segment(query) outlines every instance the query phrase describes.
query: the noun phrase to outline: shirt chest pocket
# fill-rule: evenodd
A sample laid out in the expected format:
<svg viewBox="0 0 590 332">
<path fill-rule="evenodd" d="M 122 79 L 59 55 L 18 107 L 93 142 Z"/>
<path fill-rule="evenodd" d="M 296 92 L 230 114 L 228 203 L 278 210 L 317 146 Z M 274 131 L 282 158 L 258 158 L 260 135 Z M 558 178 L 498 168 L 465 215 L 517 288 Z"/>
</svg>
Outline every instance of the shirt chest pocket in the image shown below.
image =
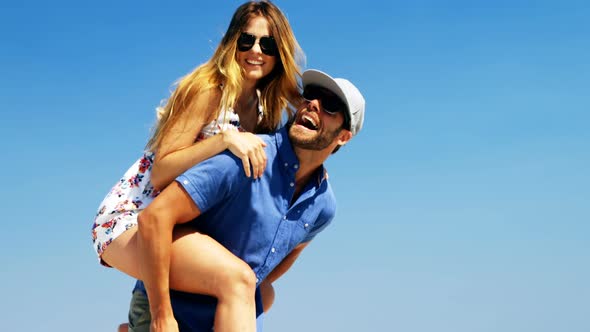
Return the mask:
<svg viewBox="0 0 590 332">
<path fill-rule="evenodd" d="M 289 246 L 291 250 L 296 246 L 304 241 L 308 236 L 310 232 L 313 228 L 318 217 L 317 212 L 310 208 L 299 208 L 292 211 L 291 215 L 288 221 L 290 232 L 290 237 Z"/>
</svg>

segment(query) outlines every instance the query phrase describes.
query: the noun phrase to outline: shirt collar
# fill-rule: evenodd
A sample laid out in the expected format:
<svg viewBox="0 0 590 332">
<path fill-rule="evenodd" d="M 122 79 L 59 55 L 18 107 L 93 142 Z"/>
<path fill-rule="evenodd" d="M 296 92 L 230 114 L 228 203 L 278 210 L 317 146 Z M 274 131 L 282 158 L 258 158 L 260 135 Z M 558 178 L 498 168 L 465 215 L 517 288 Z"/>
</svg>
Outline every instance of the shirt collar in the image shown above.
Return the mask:
<svg viewBox="0 0 590 332">
<path fill-rule="evenodd" d="M 275 133 L 276 141 L 279 158 L 284 168 L 292 171 L 292 173 L 295 173 L 299 167 L 299 161 L 294 151 L 288 136 L 288 132 L 289 126 L 283 126 L 280 130 Z"/>
<path fill-rule="evenodd" d="M 286 125 L 276 132 L 276 141 L 279 158 L 281 163 L 284 167 L 284 169 L 288 170 L 290 174 L 295 174 L 299 167 L 299 161 L 294 151 L 288 136 L 289 125 Z M 323 181 L 328 179 L 328 173 L 324 165 L 321 165 L 316 171 L 314 176 L 316 180 L 314 183 L 320 186 Z"/>
</svg>

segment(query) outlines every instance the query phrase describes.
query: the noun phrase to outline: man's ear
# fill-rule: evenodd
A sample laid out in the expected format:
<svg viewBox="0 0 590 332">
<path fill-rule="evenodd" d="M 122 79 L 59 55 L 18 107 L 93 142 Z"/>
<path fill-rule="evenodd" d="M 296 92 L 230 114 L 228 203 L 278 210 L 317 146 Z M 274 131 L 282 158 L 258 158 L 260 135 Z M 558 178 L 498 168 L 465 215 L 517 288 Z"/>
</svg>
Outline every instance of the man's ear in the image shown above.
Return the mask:
<svg viewBox="0 0 590 332">
<path fill-rule="evenodd" d="M 350 130 L 342 129 L 339 134 L 338 137 L 338 145 L 344 145 L 352 138 L 352 134 Z"/>
</svg>

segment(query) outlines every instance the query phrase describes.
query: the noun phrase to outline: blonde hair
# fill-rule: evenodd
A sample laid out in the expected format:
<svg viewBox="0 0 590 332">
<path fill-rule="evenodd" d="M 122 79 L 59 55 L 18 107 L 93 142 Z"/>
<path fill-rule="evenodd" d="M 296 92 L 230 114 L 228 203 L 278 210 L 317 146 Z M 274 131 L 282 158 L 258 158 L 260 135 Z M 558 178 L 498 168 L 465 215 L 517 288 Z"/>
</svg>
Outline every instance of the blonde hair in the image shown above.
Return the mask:
<svg viewBox="0 0 590 332">
<path fill-rule="evenodd" d="M 279 53 L 275 66 L 268 75 L 259 80 L 257 88 L 261 91 L 260 101 L 264 111 L 264 117 L 256 128 L 256 132 L 262 133 L 276 130 L 281 122 L 284 109 L 290 118 L 294 112 L 293 105 L 298 105 L 300 98 L 300 87 L 301 67 L 306 59 L 295 37 L 288 21 L 280 9 L 270 2 L 271 1 L 250 1 L 238 7 L 223 38 L 211 58 L 178 81 L 175 89 L 164 106 L 158 110 L 158 121 L 152 136 L 147 144 L 147 149 L 154 151 L 160 146 L 163 137 L 178 120 L 181 114 L 186 112 L 194 98 L 201 92 L 224 85 L 218 111 L 233 108 L 240 94 L 243 77 L 242 69 L 236 60 L 237 40 L 250 19 L 258 16 L 263 17 L 268 21 L 270 33 L 276 41 Z"/>
</svg>

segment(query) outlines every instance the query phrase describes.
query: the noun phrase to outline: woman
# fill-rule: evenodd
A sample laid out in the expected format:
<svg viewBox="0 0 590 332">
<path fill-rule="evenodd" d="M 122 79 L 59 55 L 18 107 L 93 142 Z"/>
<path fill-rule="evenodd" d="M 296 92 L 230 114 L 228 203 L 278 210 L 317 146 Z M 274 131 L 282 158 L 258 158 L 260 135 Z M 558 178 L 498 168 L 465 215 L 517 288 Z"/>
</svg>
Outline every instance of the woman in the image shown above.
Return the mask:
<svg viewBox="0 0 590 332">
<path fill-rule="evenodd" d="M 286 18 L 276 6 L 266 1 L 252 1 L 244 4 L 237 9 L 223 38 L 211 59 L 180 80 L 164 108 L 159 110 L 159 120 L 147 147 L 148 152 L 134 164 L 106 197 L 100 207 L 92 230 L 94 245 L 101 262 L 144 281 L 150 300 L 150 309 L 152 316 L 152 330 L 177 331 L 178 327 L 173 317 L 168 293 L 153 290 L 168 277 L 154 275 L 148 267 L 158 263 L 169 268 L 169 287 L 178 290 L 215 296 L 218 300 L 215 324 L 215 331 L 255 331 L 255 315 L 254 294 L 249 287 L 240 287 L 252 272 L 249 266 L 212 239 L 187 227 L 177 228 L 169 247 L 161 249 L 170 252 L 170 261 L 151 262 L 138 247 L 150 245 L 137 242 L 138 214 L 162 189 L 190 167 L 224 150 L 228 149 L 241 159 L 247 176 L 260 177 L 265 166 L 264 143 L 250 132 L 268 132 L 277 129 L 281 121 L 283 108 L 291 115 L 289 104 L 296 105 L 299 99 L 298 78 L 300 74 L 298 58 L 302 53 Z"/>
</svg>

